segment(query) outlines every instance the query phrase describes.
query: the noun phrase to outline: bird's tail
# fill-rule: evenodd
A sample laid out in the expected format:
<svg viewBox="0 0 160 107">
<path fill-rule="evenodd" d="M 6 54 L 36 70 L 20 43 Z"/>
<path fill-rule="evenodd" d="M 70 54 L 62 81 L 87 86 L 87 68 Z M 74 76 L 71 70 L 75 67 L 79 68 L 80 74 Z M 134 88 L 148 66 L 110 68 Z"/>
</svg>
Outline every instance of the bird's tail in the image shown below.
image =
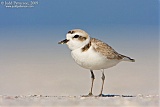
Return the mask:
<svg viewBox="0 0 160 107">
<path fill-rule="evenodd" d="M 135 59 L 133 59 L 129 57 L 122 55 L 123 57 L 122 61 L 123 60 L 124 61 L 135 62 Z"/>
</svg>

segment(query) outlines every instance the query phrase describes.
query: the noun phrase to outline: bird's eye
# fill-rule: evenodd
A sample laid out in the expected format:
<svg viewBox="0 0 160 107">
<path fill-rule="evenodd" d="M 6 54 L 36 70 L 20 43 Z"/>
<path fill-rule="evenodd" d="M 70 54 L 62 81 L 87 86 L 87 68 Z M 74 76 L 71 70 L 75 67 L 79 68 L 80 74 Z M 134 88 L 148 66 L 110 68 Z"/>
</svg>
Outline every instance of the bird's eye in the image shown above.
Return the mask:
<svg viewBox="0 0 160 107">
<path fill-rule="evenodd" d="M 79 36 L 80 35 L 76 35 L 72 38 L 78 38 Z"/>
</svg>

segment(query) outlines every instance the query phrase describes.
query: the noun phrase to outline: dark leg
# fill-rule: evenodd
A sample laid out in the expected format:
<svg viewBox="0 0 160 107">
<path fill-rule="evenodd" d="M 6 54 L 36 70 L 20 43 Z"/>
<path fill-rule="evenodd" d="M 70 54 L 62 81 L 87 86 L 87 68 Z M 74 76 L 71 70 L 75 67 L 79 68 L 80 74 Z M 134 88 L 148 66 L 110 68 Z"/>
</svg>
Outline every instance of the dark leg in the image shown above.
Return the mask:
<svg viewBox="0 0 160 107">
<path fill-rule="evenodd" d="M 102 92 L 103 92 L 104 80 L 105 80 L 104 69 L 102 72 L 102 78 L 101 76 L 102 80 L 102 84 L 101 91 L 99 95 L 99 96 L 103 96 Z"/>
<path fill-rule="evenodd" d="M 93 83 L 95 78 L 94 74 L 92 70 L 90 70 L 91 74 L 92 84 L 91 85 L 91 89 L 89 95 L 93 95 L 92 92 L 93 87 Z"/>
<path fill-rule="evenodd" d="M 90 70 L 91 74 L 92 84 L 91 85 L 91 89 L 88 95 L 84 95 L 81 97 L 86 97 L 93 96 L 92 91 L 93 87 L 93 83 L 95 78 L 94 74 L 92 70 Z"/>
</svg>

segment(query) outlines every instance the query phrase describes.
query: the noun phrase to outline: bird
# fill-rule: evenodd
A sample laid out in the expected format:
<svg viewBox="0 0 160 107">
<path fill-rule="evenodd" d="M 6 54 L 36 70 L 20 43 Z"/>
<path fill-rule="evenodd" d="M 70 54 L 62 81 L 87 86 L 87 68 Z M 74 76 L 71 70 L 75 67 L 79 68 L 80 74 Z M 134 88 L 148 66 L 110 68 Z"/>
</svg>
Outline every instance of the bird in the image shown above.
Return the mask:
<svg viewBox="0 0 160 107">
<path fill-rule="evenodd" d="M 57 43 L 60 44 L 66 44 L 71 51 L 71 55 L 77 64 L 82 67 L 86 69 L 89 69 L 91 74 L 91 87 L 89 93 L 90 94 L 84 95 L 84 97 L 93 96 L 94 96 L 92 92 L 94 80 L 95 80 L 94 70 L 100 70 L 102 73 L 102 78 L 101 76 L 102 82 L 102 84 L 100 94 L 98 95 L 99 97 L 104 95 L 103 93 L 103 89 L 105 78 L 104 69 L 107 69 L 112 67 L 118 64 L 119 62 L 124 61 L 135 62 L 135 60 L 127 56 L 120 54 L 117 52 L 110 46 L 107 43 L 103 42 L 102 41 L 95 38 L 90 37 L 90 35 L 85 31 L 81 29 L 72 29 L 71 31 L 70 29 L 66 35 L 66 39 L 65 39 Z"/>
</svg>

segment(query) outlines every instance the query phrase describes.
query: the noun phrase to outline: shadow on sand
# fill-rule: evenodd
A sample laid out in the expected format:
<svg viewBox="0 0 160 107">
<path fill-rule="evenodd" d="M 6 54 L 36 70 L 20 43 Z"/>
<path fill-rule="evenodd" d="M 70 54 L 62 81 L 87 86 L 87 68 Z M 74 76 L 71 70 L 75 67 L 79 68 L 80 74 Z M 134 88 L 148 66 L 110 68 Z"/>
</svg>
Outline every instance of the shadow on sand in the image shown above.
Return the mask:
<svg viewBox="0 0 160 107">
<path fill-rule="evenodd" d="M 83 95 L 80 97 L 135 97 L 137 96 L 129 95 L 120 95 L 108 94 L 103 94 L 99 95 Z"/>
<path fill-rule="evenodd" d="M 135 97 L 137 96 L 129 95 L 120 95 L 108 94 L 104 95 L 106 94 L 102 94 L 101 98 L 102 97 Z"/>
</svg>

